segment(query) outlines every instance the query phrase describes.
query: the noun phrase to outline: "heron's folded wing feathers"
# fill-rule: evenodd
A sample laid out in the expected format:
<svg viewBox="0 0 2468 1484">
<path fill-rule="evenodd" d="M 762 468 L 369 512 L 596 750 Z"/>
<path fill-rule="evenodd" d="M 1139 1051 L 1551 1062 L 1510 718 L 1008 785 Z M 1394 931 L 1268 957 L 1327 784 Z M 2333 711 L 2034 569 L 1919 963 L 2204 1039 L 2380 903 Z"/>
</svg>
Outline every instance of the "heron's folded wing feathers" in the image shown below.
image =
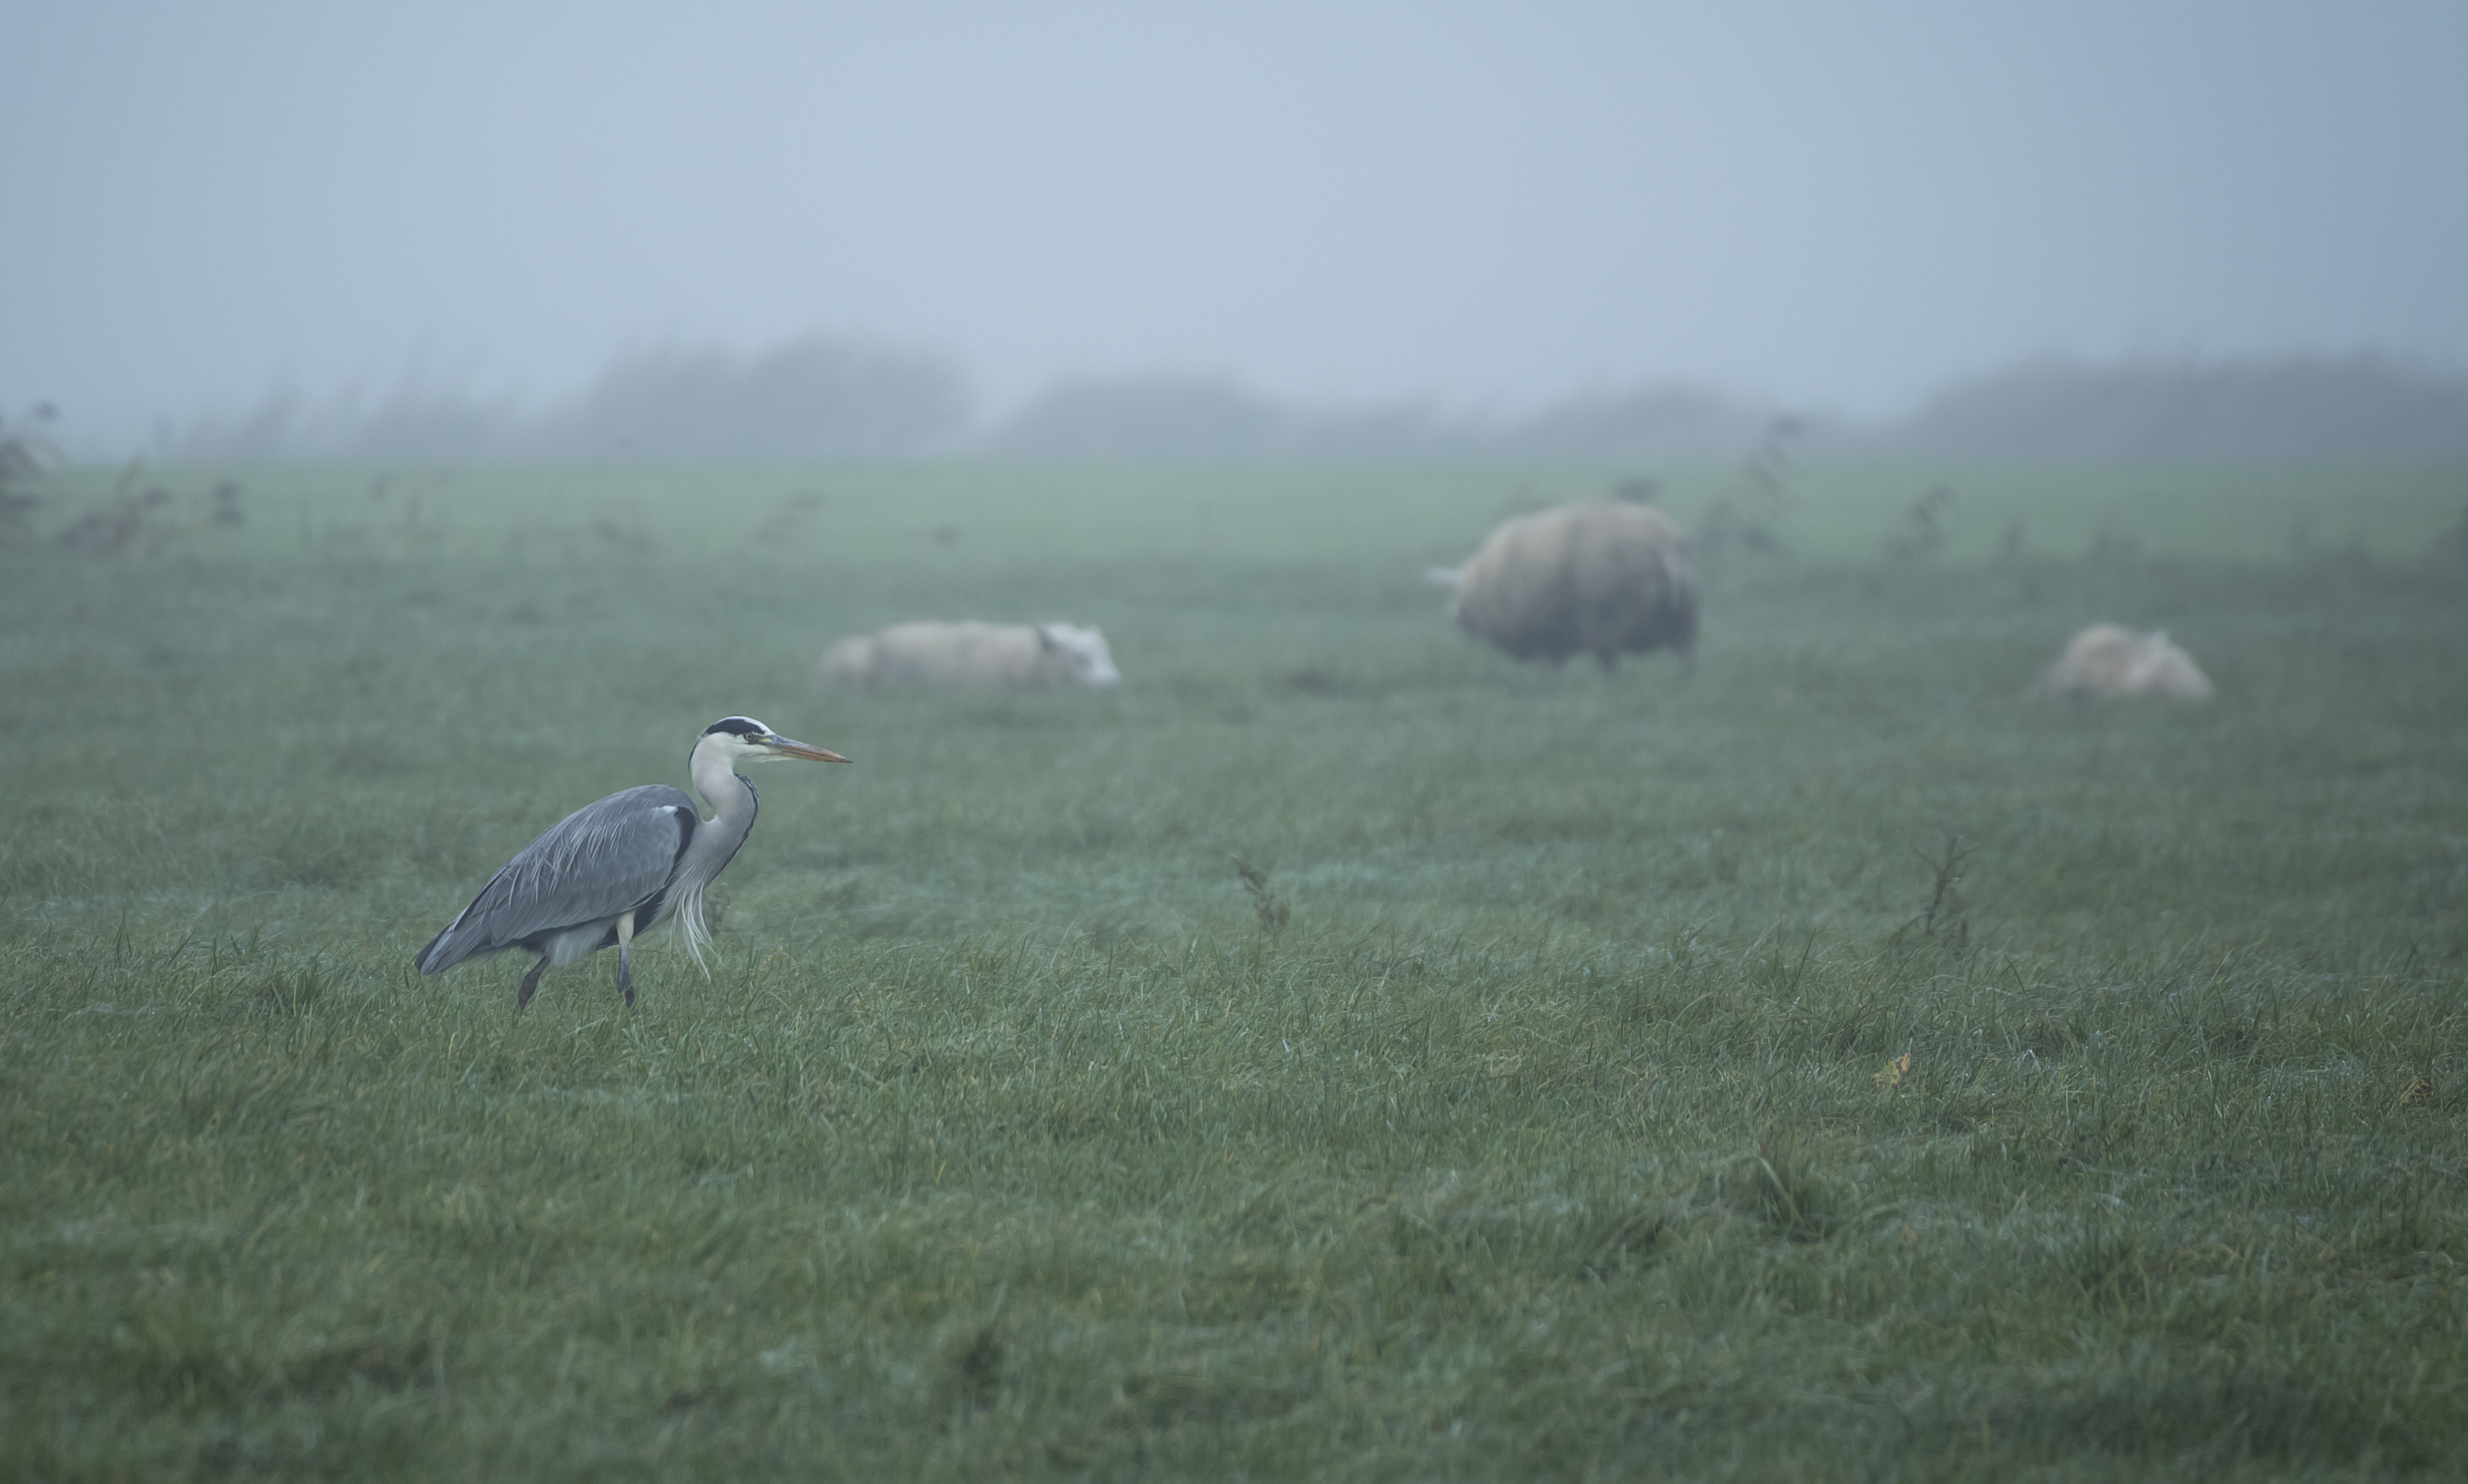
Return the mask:
<svg viewBox="0 0 2468 1484">
<path fill-rule="evenodd" d="M 691 799 L 678 788 L 655 785 L 628 789 L 584 807 L 540 834 L 502 867 L 460 916 L 423 951 L 417 962 L 423 973 L 435 973 L 471 955 L 496 951 L 539 934 L 615 916 L 641 904 L 663 888 L 699 820 Z"/>
</svg>

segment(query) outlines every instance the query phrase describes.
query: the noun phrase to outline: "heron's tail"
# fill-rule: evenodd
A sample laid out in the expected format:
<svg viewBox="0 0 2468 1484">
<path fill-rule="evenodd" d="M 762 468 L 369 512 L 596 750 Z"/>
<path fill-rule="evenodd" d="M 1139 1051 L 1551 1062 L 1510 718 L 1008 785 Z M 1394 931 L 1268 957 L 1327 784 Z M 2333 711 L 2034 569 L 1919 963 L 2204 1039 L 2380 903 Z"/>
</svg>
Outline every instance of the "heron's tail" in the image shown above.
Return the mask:
<svg viewBox="0 0 2468 1484">
<path fill-rule="evenodd" d="M 441 947 L 459 924 L 449 925 L 430 940 L 415 957 L 415 965 L 423 976 L 436 974 L 460 960 L 463 955 L 441 952 Z"/>
</svg>

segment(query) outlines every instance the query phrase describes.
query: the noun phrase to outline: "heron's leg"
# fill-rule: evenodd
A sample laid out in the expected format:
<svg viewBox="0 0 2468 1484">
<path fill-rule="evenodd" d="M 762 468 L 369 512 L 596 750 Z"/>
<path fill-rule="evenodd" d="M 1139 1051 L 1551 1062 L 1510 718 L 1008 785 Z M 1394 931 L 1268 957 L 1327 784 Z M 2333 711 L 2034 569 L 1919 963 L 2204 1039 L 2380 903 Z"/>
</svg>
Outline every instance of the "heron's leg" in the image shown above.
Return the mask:
<svg viewBox="0 0 2468 1484">
<path fill-rule="evenodd" d="M 619 918 L 615 925 L 619 951 L 619 984 L 626 1005 L 630 1008 L 634 1003 L 634 993 L 631 985 L 628 955 L 630 941 L 634 928 L 634 914 L 629 912 Z"/>
<path fill-rule="evenodd" d="M 518 1014 L 525 1009 L 535 993 L 541 974 L 549 960 L 547 953 L 542 953 L 536 960 L 534 965 L 522 980 L 518 991 L 517 1007 Z"/>
</svg>

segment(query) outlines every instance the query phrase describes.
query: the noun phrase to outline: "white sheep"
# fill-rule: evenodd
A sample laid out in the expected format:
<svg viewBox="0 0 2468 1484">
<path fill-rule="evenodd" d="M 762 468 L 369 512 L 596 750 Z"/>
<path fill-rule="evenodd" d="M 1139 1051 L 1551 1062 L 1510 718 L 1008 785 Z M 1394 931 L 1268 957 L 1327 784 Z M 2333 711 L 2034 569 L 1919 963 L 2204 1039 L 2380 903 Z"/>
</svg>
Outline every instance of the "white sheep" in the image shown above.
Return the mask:
<svg viewBox="0 0 2468 1484">
<path fill-rule="evenodd" d="M 1620 654 L 1670 647 L 1689 668 L 1698 626 L 1699 586 L 1685 538 L 1664 515 L 1650 507 L 1624 502 L 1559 506 L 1504 522 L 1456 572 L 1451 611 L 1463 629 L 1515 656 L 1562 663 L 1572 653 L 1592 652 L 1607 672 Z M 1426 576 L 1436 582 L 1446 569 L 1434 568 Z"/>
<path fill-rule="evenodd" d="M 2214 688 L 2190 656 L 2168 639 L 2164 630 L 2141 634 L 2115 624 L 2096 624 L 2079 631 L 2026 693 L 2034 698 L 2069 699 L 2095 697 L 2151 696 L 2192 701 L 2210 699 Z"/>
<path fill-rule="evenodd" d="M 993 689 L 1029 689 L 1070 683 L 1101 688 L 1121 682 L 1101 630 L 1063 623 L 1029 625 L 926 621 L 897 625 L 871 634 L 841 639 L 827 650 L 812 675 L 814 687 L 864 690 L 903 686 Z"/>
</svg>

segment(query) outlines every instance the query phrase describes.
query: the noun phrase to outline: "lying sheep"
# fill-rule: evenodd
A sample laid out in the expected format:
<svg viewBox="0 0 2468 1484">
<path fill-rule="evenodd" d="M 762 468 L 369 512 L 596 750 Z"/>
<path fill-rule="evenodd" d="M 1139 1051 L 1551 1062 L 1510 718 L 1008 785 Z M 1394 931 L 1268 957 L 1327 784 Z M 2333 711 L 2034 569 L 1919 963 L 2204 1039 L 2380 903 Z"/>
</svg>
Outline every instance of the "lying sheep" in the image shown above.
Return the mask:
<svg viewBox="0 0 2468 1484">
<path fill-rule="evenodd" d="M 1068 624 L 999 625 L 976 622 L 913 622 L 837 641 L 824 653 L 812 676 L 815 688 L 871 689 L 903 686 L 935 686 L 986 689 L 1030 689 L 1068 683 L 1103 688 L 1118 684 L 1121 678 L 1101 630 Z"/>
<path fill-rule="evenodd" d="M 2072 699 L 2091 697 L 2153 696 L 2180 700 L 2204 700 L 2212 697 L 2213 686 L 2184 651 L 2169 641 L 2163 630 L 2140 635 L 2119 625 L 2098 623 L 2078 632 L 2026 694 L 2035 698 Z"/>
<path fill-rule="evenodd" d="M 1608 672 L 1622 654 L 1667 647 L 1678 652 L 1684 670 L 1692 666 L 1700 593 L 1686 540 L 1666 517 L 1651 507 L 1622 502 L 1559 506 L 1500 524 L 1456 572 L 1451 611 L 1463 629 L 1518 658 L 1562 663 L 1573 652 L 1592 652 Z M 1437 582 L 1443 568 L 1426 574 Z"/>
</svg>

